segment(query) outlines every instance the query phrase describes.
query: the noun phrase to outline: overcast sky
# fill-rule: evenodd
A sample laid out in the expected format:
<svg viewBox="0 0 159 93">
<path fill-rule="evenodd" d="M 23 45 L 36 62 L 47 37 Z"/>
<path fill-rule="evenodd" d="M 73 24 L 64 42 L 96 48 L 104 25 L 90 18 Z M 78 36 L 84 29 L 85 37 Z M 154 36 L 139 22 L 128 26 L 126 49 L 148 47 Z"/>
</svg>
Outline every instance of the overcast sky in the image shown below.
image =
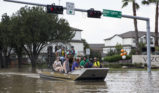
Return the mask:
<svg viewBox="0 0 159 93">
<path fill-rule="evenodd" d="M 67 16 L 66 11 L 64 11 L 64 14 L 59 16 L 59 17 L 64 18 L 70 23 L 70 26 L 81 29 L 83 30 L 82 34 L 82 38 L 87 39 L 85 40 L 89 43 L 104 43 L 104 39 L 105 39 L 112 36 L 116 34 L 120 34 L 125 32 L 134 30 L 133 20 L 132 19 L 120 18 L 122 19 L 117 18 L 103 17 L 102 15 L 101 19 L 89 18 L 87 17 L 87 13 L 77 12 L 75 12 L 75 15 L 68 15 Z M 72 2 L 75 4 L 75 8 L 86 9 L 95 8 L 93 9 L 97 10 L 103 11 L 103 9 L 107 9 L 114 10 L 122 11 L 122 14 L 131 15 L 132 15 L 132 7 L 130 3 L 126 8 L 121 8 L 122 4 L 122 0 L 19 0 L 20 1 L 24 1 L 37 3 L 44 4 L 50 4 L 54 3 L 57 5 L 59 5 L 66 6 L 66 2 Z M 151 21 L 151 31 L 155 32 L 154 31 L 154 27 L 155 9 L 155 5 L 145 6 L 141 5 L 140 2 L 142 0 L 137 0 L 140 5 L 140 9 L 136 12 L 138 16 L 149 17 Z M 21 8 L 25 6 L 25 4 L 20 4 L 5 2 L 2 0 L 0 0 L 0 15 L 6 13 L 9 15 L 11 15 Z M 146 22 L 144 21 L 138 21 L 138 27 L 140 31 L 146 31 Z"/>
</svg>

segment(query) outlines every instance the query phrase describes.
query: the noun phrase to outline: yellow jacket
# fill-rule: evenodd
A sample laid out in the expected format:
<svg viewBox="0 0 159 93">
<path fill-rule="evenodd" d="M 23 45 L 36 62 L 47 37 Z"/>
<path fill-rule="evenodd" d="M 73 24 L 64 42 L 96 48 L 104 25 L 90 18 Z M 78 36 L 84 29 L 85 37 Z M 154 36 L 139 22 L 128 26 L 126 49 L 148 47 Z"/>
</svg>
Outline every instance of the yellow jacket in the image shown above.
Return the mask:
<svg viewBox="0 0 159 93">
<path fill-rule="evenodd" d="M 98 61 L 93 63 L 93 67 L 97 67 L 100 68 L 100 62 Z"/>
</svg>

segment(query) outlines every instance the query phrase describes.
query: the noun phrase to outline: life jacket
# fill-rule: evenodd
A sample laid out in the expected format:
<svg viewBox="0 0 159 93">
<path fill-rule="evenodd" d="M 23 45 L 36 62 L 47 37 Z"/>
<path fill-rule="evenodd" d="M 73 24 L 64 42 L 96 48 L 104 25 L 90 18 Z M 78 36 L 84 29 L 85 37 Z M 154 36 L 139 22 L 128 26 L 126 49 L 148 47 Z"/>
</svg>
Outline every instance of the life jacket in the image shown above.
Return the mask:
<svg viewBox="0 0 159 93">
<path fill-rule="evenodd" d="M 63 49 L 61 52 L 61 56 L 65 56 L 65 51 Z"/>
</svg>

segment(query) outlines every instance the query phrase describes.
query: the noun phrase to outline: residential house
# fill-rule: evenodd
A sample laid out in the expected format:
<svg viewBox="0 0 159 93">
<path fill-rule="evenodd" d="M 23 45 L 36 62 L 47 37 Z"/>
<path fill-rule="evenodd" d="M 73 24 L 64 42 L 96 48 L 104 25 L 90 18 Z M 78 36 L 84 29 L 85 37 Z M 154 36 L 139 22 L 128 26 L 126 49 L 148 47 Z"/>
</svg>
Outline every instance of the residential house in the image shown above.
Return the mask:
<svg viewBox="0 0 159 93">
<path fill-rule="evenodd" d="M 130 53 L 131 49 L 136 48 L 136 44 L 135 41 L 136 43 L 135 36 L 136 36 L 135 31 L 128 31 L 130 32 L 126 32 L 121 34 L 117 34 L 109 38 L 104 39 L 105 43 L 105 47 L 103 49 L 103 53 L 107 54 L 110 50 L 114 50 L 116 45 L 119 44 L 121 44 L 125 50 L 126 50 L 128 54 Z M 139 43 L 141 43 L 141 42 L 146 44 L 146 32 L 142 31 L 139 31 L 138 34 L 139 39 Z M 155 34 L 156 33 L 152 32 L 150 34 L 150 44 L 151 48 L 154 48 L 154 42 Z"/>
<path fill-rule="evenodd" d="M 71 39 L 73 40 L 71 40 L 66 43 L 58 42 L 54 43 L 50 42 L 49 43 L 46 47 L 45 46 L 41 52 L 42 53 L 47 53 L 48 49 L 48 47 L 52 47 L 52 52 L 55 53 L 57 49 L 56 50 L 57 46 L 61 46 L 66 48 L 64 49 L 71 49 L 72 45 L 73 46 L 78 56 L 79 55 L 84 55 L 84 45 L 82 41 L 81 34 L 82 30 L 81 29 L 73 28 L 72 26 L 72 30 L 75 31 L 75 36 Z"/>
</svg>

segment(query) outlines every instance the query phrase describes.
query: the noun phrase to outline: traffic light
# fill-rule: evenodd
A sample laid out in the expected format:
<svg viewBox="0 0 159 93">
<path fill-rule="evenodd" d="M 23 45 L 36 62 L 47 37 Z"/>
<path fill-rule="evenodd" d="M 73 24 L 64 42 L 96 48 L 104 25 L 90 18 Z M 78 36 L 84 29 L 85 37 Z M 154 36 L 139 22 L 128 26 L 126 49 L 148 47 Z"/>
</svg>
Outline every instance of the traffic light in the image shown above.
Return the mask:
<svg viewBox="0 0 159 93">
<path fill-rule="evenodd" d="M 47 13 L 62 14 L 63 14 L 63 6 L 59 6 L 51 5 L 47 5 Z"/>
<path fill-rule="evenodd" d="M 100 12 L 102 11 L 97 11 L 93 9 L 89 9 L 91 10 L 87 10 L 87 16 L 93 18 L 101 18 L 102 13 Z"/>
</svg>

